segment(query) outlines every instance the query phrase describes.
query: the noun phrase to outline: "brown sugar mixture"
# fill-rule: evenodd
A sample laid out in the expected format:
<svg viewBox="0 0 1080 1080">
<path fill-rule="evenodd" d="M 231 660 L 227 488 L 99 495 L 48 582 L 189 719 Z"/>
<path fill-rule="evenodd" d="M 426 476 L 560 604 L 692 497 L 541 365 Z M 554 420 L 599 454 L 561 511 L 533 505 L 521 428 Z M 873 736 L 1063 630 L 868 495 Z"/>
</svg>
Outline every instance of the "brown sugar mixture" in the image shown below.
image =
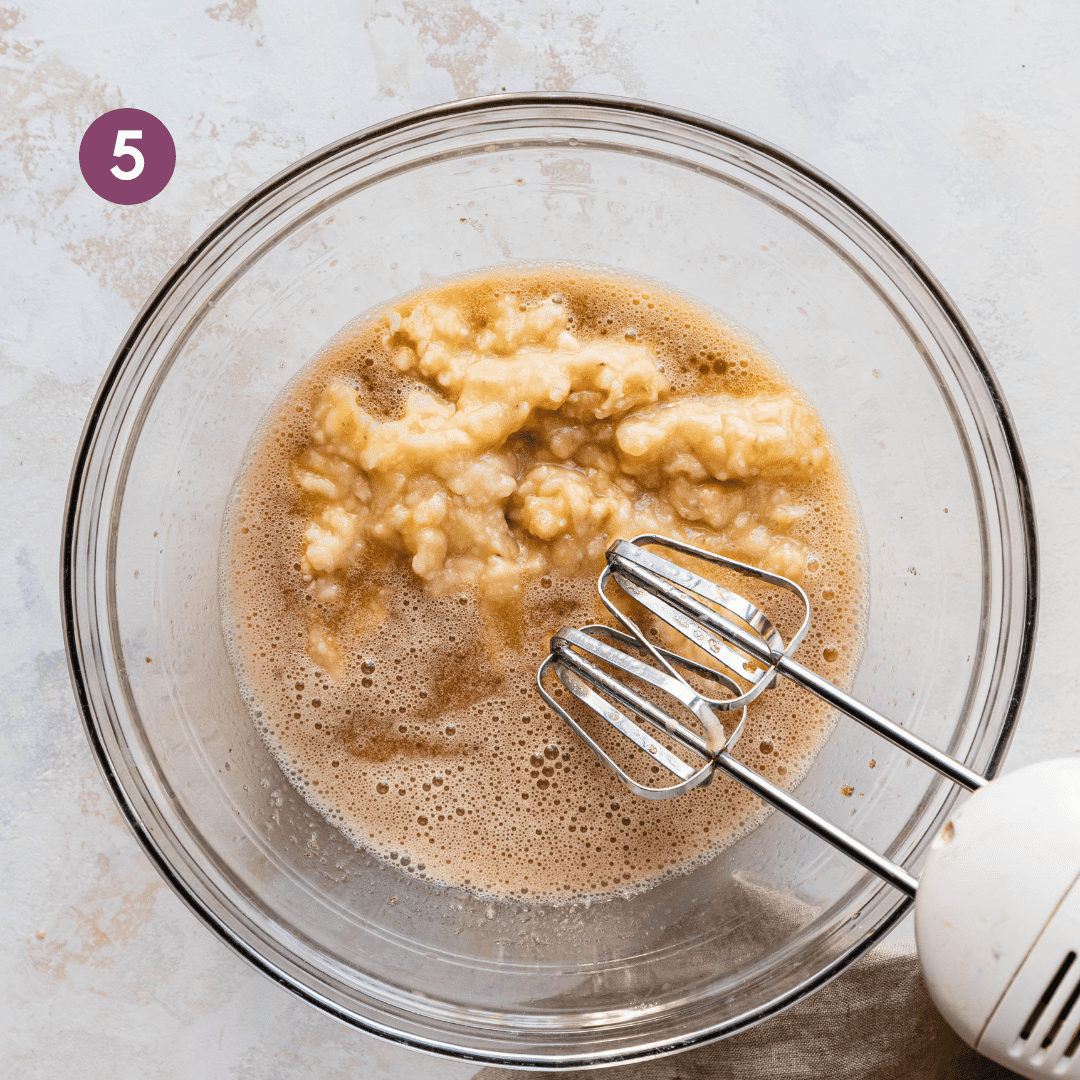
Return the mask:
<svg viewBox="0 0 1080 1080">
<path fill-rule="evenodd" d="M 815 620 L 798 657 L 842 686 L 851 682 L 860 654 L 867 579 L 858 512 L 839 460 L 813 408 L 757 344 L 709 310 L 650 281 L 576 265 L 550 264 L 475 274 L 405 297 L 345 328 L 291 383 L 257 431 L 225 524 L 223 566 L 223 619 L 237 675 L 257 726 L 285 771 L 307 800 L 354 842 L 411 873 L 482 895 L 552 901 L 633 891 L 708 859 L 763 819 L 757 799 L 723 778 L 670 802 L 645 801 L 627 793 L 538 697 L 534 679 L 551 635 L 562 626 L 609 620 L 594 588 L 606 549 L 614 539 L 656 531 L 799 580 L 810 597 Z M 800 780 L 829 731 L 828 708 L 783 681 L 752 705 L 737 755 L 786 788 Z"/>
</svg>

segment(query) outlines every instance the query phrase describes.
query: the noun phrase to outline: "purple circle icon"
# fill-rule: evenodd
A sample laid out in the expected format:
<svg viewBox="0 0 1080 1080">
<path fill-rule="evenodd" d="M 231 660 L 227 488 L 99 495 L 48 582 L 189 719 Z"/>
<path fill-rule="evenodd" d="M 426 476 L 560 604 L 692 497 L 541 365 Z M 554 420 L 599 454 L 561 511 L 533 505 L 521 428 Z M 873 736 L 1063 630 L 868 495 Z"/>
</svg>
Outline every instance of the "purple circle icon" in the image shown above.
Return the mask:
<svg viewBox="0 0 1080 1080">
<path fill-rule="evenodd" d="M 86 131 L 80 144 L 79 163 L 85 181 L 97 195 L 115 204 L 132 205 L 152 199 L 166 187 L 174 172 L 176 155 L 173 139 L 164 124 L 150 113 L 137 109 L 125 108 L 111 111 L 97 118 Z"/>
</svg>

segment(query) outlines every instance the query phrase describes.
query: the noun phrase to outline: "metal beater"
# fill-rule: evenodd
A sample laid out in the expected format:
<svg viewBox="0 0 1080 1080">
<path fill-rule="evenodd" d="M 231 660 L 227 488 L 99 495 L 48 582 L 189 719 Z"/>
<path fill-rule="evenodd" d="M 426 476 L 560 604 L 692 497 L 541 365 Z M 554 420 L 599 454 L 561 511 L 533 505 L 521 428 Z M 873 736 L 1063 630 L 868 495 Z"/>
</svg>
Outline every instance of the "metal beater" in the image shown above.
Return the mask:
<svg viewBox="0 0 1080 1080">
<path fill-rule="evenodd" d="M 916 895 L 917 879 L 813 811 L 730 754 L 743 729 L 747 705 L 785 676 L 971 792 L 986 785 L 988 780 L 865 705 L 792 658 L 810 626 L 810 603 L 802 587 L 789 579 L 654 533 L 612 543 L 597 585 L 602 601 L 629 634 L 601 625 L 562 629 L 551 639 L 550 652 L 538 671 L 538 690 L 549 707 L 566 722 L 612 772 L 638 796 L 651 799 L 670 799 L 709 782 L 717 769 L 911 897 Z M 648 549 L 658 547 L 753 578 L 795 595 L 805 612 L 799 627 L 787 644 L 768 616 L 746 598 Z M 552 671 L 564 689 L 652 760 L 652 773 L 663 770 L 677 781 L 666 786 L 646 785 L 632 778 L 562 704 L 544 683 Z M 612 601 L 608 588 L 611 582 L 668 626 L 709 655 L 710 664 L 698 663 L 661 647 Z M 631 716 L 657 729 L 704 764 L 692 766 L 639 725 Z M 675 702 L 700 723 L 701 735 L 658 704 L 656 697 Z M 711 697 L 696 690 L 685 676 L 694 675 L 722 688 L 721 696 Z M 739 713 L 739 720 L 725 728 L 718 715 Z"/>
</svg>

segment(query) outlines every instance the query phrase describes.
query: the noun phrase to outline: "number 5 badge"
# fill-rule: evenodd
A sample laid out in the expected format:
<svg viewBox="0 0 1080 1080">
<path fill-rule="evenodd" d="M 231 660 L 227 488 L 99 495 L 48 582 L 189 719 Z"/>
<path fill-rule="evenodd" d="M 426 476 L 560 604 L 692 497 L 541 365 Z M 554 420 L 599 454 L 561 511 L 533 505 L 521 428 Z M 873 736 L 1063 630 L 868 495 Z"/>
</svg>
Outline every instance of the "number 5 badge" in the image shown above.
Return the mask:
<svg viewBox="0 0 1080 1080">
<path fill-rule="evenodd" d="M 175 144 L 166 126 L 150 113 L 136 109 L 125 108 L 111 111 L 97 118 L 86 131 L 80 144 L 79 163 L 85 181 L 96 194 L 113 203 L 131 205 L 145 202 L 160 193 L 168 183 L 174 171 L 176 159 Z"/>
</svg>

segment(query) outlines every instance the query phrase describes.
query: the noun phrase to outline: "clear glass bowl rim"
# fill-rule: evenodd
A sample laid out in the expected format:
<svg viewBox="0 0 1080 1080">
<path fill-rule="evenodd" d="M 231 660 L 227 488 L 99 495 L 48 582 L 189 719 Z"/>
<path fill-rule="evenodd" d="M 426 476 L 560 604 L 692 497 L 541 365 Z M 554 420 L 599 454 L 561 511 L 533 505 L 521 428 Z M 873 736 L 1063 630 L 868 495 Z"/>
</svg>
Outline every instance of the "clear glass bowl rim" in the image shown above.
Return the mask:
<svg viewBox="0 0 1080 1080">
<path fill-rule="evenodd" d="M 1038 562 L 1036 521 L 1028 473 L 1010 413 L 990 364 L 956 305 L 922 261 L 892 229 L 854 195 L 800 158 L 750 133 L 702 115 L 647 101 L 595 94 L 548 92 L 494 95 L 451 102 L 400 115 L 333 142 L 289 166 L 234 205 L 189 248 L 155 288 L 123 338 L 98 389 L 80 437 L 67 492 L 61 547 L 61 600 L 65 645 L 72 685 L 90 746 L 113 798 L 141 847 L 177 896 L 230 948 L 272 979 L 308 1003 L 354 1027 L 419 1050 L 491 1064 L 560 1069 L 612 1064 L 675 1052 L 732 1034 L 783 1010 L 825 984 L 888 933 L 911 907 L 911 900 L 903 903 L 855 948 L 829 967 L 733 1025 L 703 1033 L 699 1038 L 643 1048 L 640 1053 L 599 1062 L 577 1058 L 522 1060 L 420 1040 L 363 1021 L 274 965 L 227 925 L 179 874 L 128 795 L 123 776 L 102 735 L 87 678 L 88 661 L 78 625 L 77 545 L 84 492 L 94 447 L 108 413 L 113 391 L 144 331 L 171 292 L 212 245 L 251 210 L 304 173 L 337 156 L 434 121 L 454 119 L 511 106 L 553 109 L 581 107 L 678 123 L 728 140 L 772 159 L 814 185 L 864 223 L 901 259 L 951 324 L 992 403 L 994 417 L 1008 457 L 1001 472 L 1014 480 L 1024 558 L 1013 569 L 1026 580 L 1021 633 L 1015 669 L 1001 726 L 989 748 L 983 773 L 991 779 L 1000 769 L 1013 736 L 1031 672 L 1038 607 Z"/>
</svg>

